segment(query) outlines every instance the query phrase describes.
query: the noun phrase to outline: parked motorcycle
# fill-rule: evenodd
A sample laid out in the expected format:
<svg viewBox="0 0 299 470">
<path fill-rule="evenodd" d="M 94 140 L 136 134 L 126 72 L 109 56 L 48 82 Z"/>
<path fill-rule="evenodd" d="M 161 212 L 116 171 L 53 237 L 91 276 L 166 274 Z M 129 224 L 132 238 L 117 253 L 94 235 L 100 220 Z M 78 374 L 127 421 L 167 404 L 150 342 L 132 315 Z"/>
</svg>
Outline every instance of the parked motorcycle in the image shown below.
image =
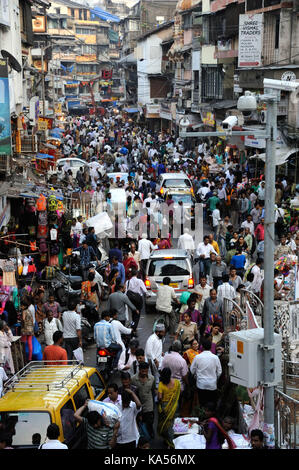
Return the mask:
<svg viewBox="0 0 299 470">
<path fill-rule="evenodd" d="M 78 276 L 69 276 L 65 275 L 62 271 L 58 271 L 55 278 L 53 279 L 51 284 L 54 291 L 55 296 L 57 300 L 61 306 L 67 305 L 70 296 L 76 296 L 81 297 L 81 288 L 82 278 Z"/>
</svg>

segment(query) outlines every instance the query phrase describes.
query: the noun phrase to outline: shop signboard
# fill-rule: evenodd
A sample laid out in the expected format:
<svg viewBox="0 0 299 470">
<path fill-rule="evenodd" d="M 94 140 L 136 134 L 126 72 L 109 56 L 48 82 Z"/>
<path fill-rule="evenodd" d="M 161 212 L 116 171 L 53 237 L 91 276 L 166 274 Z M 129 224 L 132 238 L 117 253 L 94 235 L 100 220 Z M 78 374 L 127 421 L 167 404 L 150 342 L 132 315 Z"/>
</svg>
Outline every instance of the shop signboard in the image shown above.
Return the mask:
<svg viewBox="0 0 299 470">
<path fill-rule="evenodd" d="M 262 45 L 263 18 L 263 14 L 241 14 L 239 17 L 239 40 L 238 63 L 238 67 L 257 67 L 262 65 L 261 57 Z"/>
<path fill-rule="evenodd" d="M 160 105 L 160 116 L 162 119 L 169 120 L 171 121 L 172 119 L 171 103 L 163 103 L 163 101 Z"/>
<path fill-rule="evenodd" d="M 53 119 L 51 118 L 39 117 L 38 120 L 38 130 L 49 130 L 53 128 Z"/>
<path fill-rule="evenodd" d="M 215 118 L 214 113 L 213 113 L 209 111 L 202 111 L 201 115 L 202 117 L 202 121 L 205 126 L 215 127 Z"/>
<path fill-rule="evenodd" d="M 10 104 L 9 85 L 8 72 L 7 59 L 0 59 L 0 155 L 11 155 L 12 150 L 11 139 L 11 132 L 10 109 Z"/>
<path fill-rule="evenodd" d="M 11 0 L 0 0 L 0 25 L 3 25 L 7 27 L 10 27 L 10 18 L 9 1 Z"/>
<path fill-rule="evenodd" d="M 159 118 L 160 116 L 160 106 L 158 103 L 157 105 L 153 104 L 151 105 L 147 105 L 146 110 L 146 118 Z"/>
</svg>

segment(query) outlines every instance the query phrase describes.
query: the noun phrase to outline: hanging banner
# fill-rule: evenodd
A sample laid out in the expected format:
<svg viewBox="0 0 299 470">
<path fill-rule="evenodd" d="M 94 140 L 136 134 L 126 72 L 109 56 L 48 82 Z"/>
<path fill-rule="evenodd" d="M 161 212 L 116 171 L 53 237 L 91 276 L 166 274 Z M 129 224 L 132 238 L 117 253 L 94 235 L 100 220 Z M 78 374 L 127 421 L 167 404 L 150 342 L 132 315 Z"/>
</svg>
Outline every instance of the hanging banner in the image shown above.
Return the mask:
<svg viewBox="0 0 299 470">
<path fill-rule="evenodd" d="M 8 72 L 7 59 L 0 59 L 0 155 L 11 155 L 12 150 L 11 139 L 11 131 L 10 108 L 9 83 L 8 76 Z"/>
<path fill-rule="evenodd" d="M 239 40 L 238 63 L 238 67 L 256 67 L 262 65 L 261 58 L 262 42 L 263 20 L 263 14 L 241 14 L 239 17 Z"/>
</svg>

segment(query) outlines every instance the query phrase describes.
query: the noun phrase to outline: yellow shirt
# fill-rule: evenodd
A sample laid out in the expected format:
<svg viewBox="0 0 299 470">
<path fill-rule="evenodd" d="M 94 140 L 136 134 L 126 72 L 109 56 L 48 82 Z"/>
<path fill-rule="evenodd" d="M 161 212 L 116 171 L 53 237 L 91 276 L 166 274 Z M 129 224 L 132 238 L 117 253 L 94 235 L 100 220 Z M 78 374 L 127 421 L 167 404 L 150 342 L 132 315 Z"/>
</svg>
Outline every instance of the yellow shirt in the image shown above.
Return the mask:
<svg viewBox="0 0 299 470">
<path fill-rule="evenodd" d="M 171 388 L 170 388 L 161 382 L 160 381 L 158 388 L 158 393 L 162 394 L 162 402 L 169 402 L 171 399 L 175 386 L 175 383 L 174 386 Z M 178 379 L 174 379 L 175 382 L 179 382 L 179 380 Z"/>
<path fill-rule="evenodd" d="M 218 254 L 220 254 L 220 252 L 218 244 L 214 239 L 210 244 L 211 244 L 217 253 Z"/>
</svg>

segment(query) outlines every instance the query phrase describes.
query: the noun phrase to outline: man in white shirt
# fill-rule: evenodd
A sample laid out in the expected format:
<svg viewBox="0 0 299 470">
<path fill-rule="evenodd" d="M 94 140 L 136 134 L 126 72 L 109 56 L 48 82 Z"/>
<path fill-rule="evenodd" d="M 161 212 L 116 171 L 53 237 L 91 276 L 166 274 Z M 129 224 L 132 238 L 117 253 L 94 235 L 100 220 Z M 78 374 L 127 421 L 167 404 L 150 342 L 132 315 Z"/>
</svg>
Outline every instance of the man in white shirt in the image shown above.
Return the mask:
<svg viewBox="0 0 299 470">
<path fill-rule="evenodd" d="M 132 329 L 130 328 L 126 328 L 117 318 L 118 314 L 117 310 L 111 309 L 110 312 L 110 316 L 111 318 L 110 323 L 112 324 L 116 338 L 116 342 L 122 347 L 122 352 L 126 351 L 125 350 L 125 346 L 122 340 L 122 336 L 120 335 L 131 335 L 132 331 Z"/>
<path fill-rule="evenodd" d="M 120 419 L 120 424 L 117 436 L 117 449 L 127 449 L 136 448 L 139 437 L 139 433 L 136 421 L 137 414 L 141 411 L 142 406 L 140 401 L 136 394 L 130 389 L 127 389 L 122 392 L 122 402 L 121 411 L 122 415 Z"/>
<path fill-rule="evenodd" d="M 251 234 L 254 235 L 254 231 L 255 229 L 254 224 L 252 220 L 252 215 L 248 215 L 245 221 L 241 223 L 241 228 L 249 228 Z"/>
<path fill-rule="evenodd" d="M 216 207 L 212 212 L 212 221 L 214 237 L 214 238 L 217 243 L 218 239 L 219 231 L 221 219 L 220 212 L 220 203 L 218 203 L 217 205 L 216 203 Z"/>
<path fill-rule="evenodd" d="M 62 317 L 63 325 L 63 334 L 65 342 L 65 348 L 67 352 L 68 360 L 73 360 L 73 350 L 77 349 L 78 347 L 82 347 L 81 322 L 80 315 L 76 312 L 77 304 L 77 299 L 71 298 L 68 305 L 69 310 L 62 313 Z"/>
<path fill-rule="evenodd" d="M 53 449 L 68 449 L 68 446 L 59 441 L 58 438 L 60 434 L 60 431 L 58 425 L 54 423 L 52 423 L 48 426 L 47 431 L 47 441 L 43 444 L 40 445 L 39 449 L 46 449 L 44 450 Z"/>
<path fill-rule="evenodd" d="M 213 247 L 209 242 L 209 236 L 205 235 L 207 236 L 204 236 L 204 241 L 200 243 L 199 244 L 196 250 L 196 254 L 199 259 L 199 272 L 200 274 L 209 275 L 210 273 L 210 263 L 211 265 L 210 257 L 211 253 L 215 253 L 217 255 L 218 254 Z"/>
<path fill-rule="evenodd" d="M 160 376 L 158 371 L 161 367 L 163 354 L 163 344 L 162 340 L 165 335 L 165 328 L 164 324 L 156 324 L 155 331 L 148 339 L 145 346 L 145 354 L 146 362 L 148 362 L 152 368 L 153 374 L 155 378 L 156 386 L 158 388 L 159 380 Z"/>
<path fill-rule="evenodd" d="M 210 192 L 210 190 L 207 183 L 203 183 L 203 184 L 196 193 L 200 196 L 201 200 L 204 200 L 206 196 L 206 194 Z"/>
<path fill-rule="evenodd" d="M 147 239 L 147 235 L 144 233 L 143 235 L 142 233 L 142 238 L 138 243 L 138 252 L 140 253 L 140 257 L 141 269 L 144 277 L 145 275 L 145 271 L 147 262 L 149 258 L 150 254 L 152 250 L 158 249 L 158 246 L 153 245 L 151 241 Z"/>
<path fill-rule="evenodd" d="M 200 406 L 202 407 L 209 402 L 217 402 L 217 382 L 222 372 L 222 368 L 220 362 L 219 357 L 211 352 L 211 340 L 204 338 L 201 341 L 203 350 L 200 354 L 196 356 L 192 362 L 190 369 L 191 374 L 195 376 L 199 402 Z"/>
<path fill-rule="evenodd" d="M 262 262 L 262 260 L 258 258 L 256 261 L 256 263 L 251 270 L 251 273 L 254 274 L 254 278 L 252 282 L 252 291 L 257 295 L 259 295 L 262 284 L 263 278 L 261 270 Z"/>
<path fill-rule="evenodd" d="M 186 226 L 184 229 L 184 234 L 180 235 L 179 239 L 178 240 L 178 249 L 184 249 L 188 251 L 191 256 L 193 256 L 195 250 L 195 246 L 194 241 L 192 236 L 189 232 L 189 230 Z"/>
<path fill-rule="evenodd" d="M 179 303 L 176 297 L 175 291 L 173 287 L 169 286 L 171 279 L 168 277 L 164 277 L 162 285 L 158 285 L 157 287 L 156 310 L 159 317 L 163 315 L 165 320 L 166 328 L 169 331 L 170 335 L 174 335 L 175 331 L 176 318 L 175 313 L 172 306 L 172 302 Z"/>
<path fill-rule="evenodd" d="M 236 292 L 234 288 L 230 283 L 229 285 L 229 275 L 227 274 L 223 274 L 222 279 L 223 283 L 217 287 L 217 299 L 223 303 L 223 299 L 226 298 L 232 300 L 236 299 Z M 227 307 L 232 309 L 233 307 L 232 303 L 230 302 L 231 305 Z"/>
<path fill-rule="evenodd" d="M 200 295 L 200 299 L 198 302 L 198 307 L 200 312 L 202 312 L 205 300 L 210 297 L 210 292 L 212 288 L 210 285 L 208 285 L 206 276 L 202 275 L 201 275 L 199 280 L 199 284 L 195 286 L 195 288 L 190 292 L 196 293 L 199 297 Z"/>
</svg>

